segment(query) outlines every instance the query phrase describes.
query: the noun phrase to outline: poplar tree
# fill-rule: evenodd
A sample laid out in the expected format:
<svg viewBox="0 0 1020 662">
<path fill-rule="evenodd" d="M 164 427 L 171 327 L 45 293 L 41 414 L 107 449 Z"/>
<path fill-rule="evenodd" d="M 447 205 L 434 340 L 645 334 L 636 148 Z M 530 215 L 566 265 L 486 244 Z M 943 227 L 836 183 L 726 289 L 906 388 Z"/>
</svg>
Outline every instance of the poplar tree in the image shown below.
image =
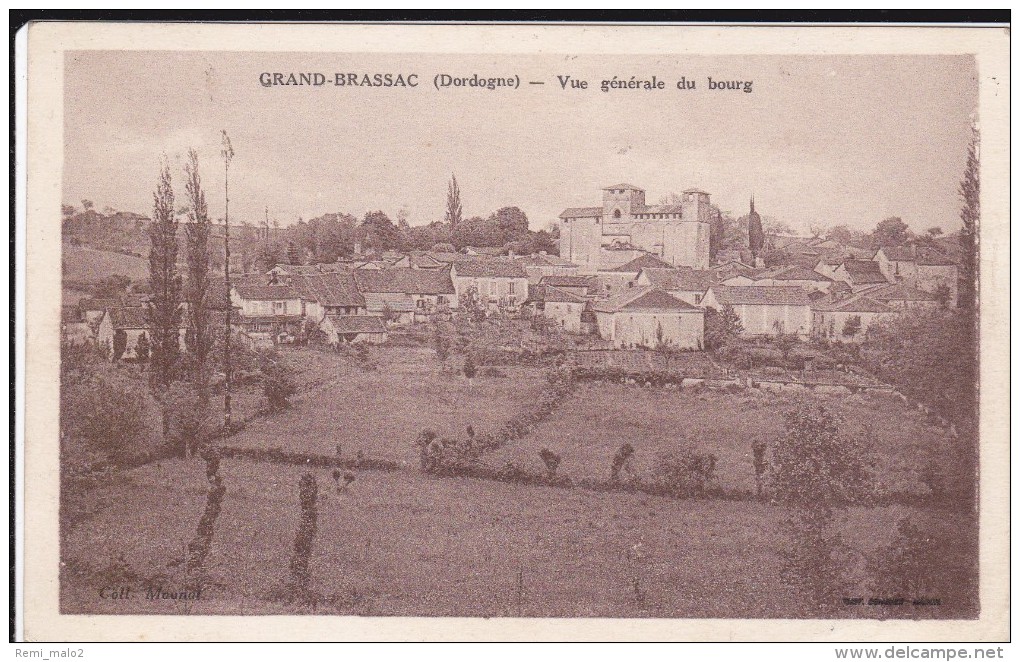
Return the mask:
<svg viewBox="0 0 1020 662">
<path fill-rule="evenodd" d="M 978 253 L 977 226 L 980 215 L 979 145 L 977 129 L 974 129 L 972 139 L 968 148 L 967 163 L 963 178 L 960 183 L 959 192 L 964 202 L 960 215 L 963 225 L 960 235 L 963 252 L 962 267 L 962 281 L 958 299 L 959 306 L 967 311 L 976 307 L 978 271 Z"/>
<path fill-rule="evenodd" d="M 452 230 L 458 228 L 462 220 L 462 210 L 459 187 L 456 180 L 455 175 L 451 175 L 451 180 L 448 186 L 447 205 L 447 209 L 445 215 L 445 222 L 450 225 Z"/>
<path fill-rule="evenodd" d="M 193 360 L 193 372 L 192 379 L 201 402 L 204 406 L 208 401 L 208 358 L 212 348 L 212 334 L 210 310 L 209 240 L 211 232 L 211 223 L 199 172 L 198 153 L 193 149 L 188 152 L 188 161 L 185 166 L 186 191 L 190 207 L 188 214 L 189 222 L 186 227 L 186 242 L 187 278 L 185 286 L 185 297 L 188 303 L 188 348 Z"/>
<path fill-rule="evenodd" d="M 150 284 L 152 295 L 147 309 L 147 313 L 152 339 L 151 361 L 153 381 L 157 386 L 166 386 L 173 380 L 178 368 L 180 355 L 179 338 L 182 280 L 177 268 L 178 241 L 177 236 L 178 224 L 175 216 L 174 197 L 169 164 L 164 159 L 154 197 L 153 217 L 149 229 L 151 245 L 149 256 Z"/>
</svg>

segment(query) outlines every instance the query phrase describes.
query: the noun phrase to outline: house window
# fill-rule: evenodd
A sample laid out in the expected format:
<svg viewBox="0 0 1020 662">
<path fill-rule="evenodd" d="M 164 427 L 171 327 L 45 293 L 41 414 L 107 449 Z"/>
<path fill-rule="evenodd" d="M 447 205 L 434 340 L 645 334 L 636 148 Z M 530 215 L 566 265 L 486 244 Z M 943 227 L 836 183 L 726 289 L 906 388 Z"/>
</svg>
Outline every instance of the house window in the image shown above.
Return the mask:
<svg viewBox="0 0 1020 662">
<path fill-rule="evenodd" d="M 509 295 L 514 295 L 515 293 L 515 283 L 511 281 L 509 284 Z"/>
<path fill-rule="evenodd" d="M 621 218 L 621 213 L 619 209 L 615 210 L 614 209 L 613 216 L 616 220 L 617 219 Z"/>
<path fill-rule="evenodd" d="M 273 304 L 273 314 L 284 314 L 286 310 L 286 302 L 274 301 Z"/>
</svg>

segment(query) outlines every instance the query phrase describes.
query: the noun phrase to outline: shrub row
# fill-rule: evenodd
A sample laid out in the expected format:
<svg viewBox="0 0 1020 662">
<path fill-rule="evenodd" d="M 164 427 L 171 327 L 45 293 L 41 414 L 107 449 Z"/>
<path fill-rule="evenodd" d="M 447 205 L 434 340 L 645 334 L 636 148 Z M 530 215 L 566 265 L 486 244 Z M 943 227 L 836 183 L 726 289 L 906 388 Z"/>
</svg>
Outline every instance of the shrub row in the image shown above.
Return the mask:
<svg viewBox="0 0 1020 662">
<path fill-rule="evenodd" d="M 267 449 L 223 446 L 216 449 L 222 457 L 246 459 L 258 462 L 268 462 L 272 463 L 325 468 L 330 467 L 386 471 L 395 471 L 400 469 L 399 463 L 375 458 L 358 457 L 354 459 L 345 459 L 340 457 L 282 450 L 276 447 Z"/>
<path fill-rule="evenodd" d="M 201 583 L 201 576 L 204 572 L 206 559 L 211 546 L 215 523 L 221 511 L 223 498 L 226 490 L 218 473 L 219 465 L 219 454 L 215 452 L 210 452 L 204 455 L 206 462 L 206 471 L 210 486 L 207 496 L 206 506 L 197 528 L 195 537 L 189 542 L 186 564 L 187 571 Z"/>
<path fill-rule="evenodd" d="M 301 478 L 299 484 L 299 496 L 301 513 L 299 527 L 295 537 L 294 553 L 290 563 L 291 580 L 293 587 L 299 594 L 303 595 L 307 593 L 310 579 L 309 564 L 312 551 L 312 547 L 317 530 L 317 482 L 314 474 L 306 473 Z"/>
</svg>

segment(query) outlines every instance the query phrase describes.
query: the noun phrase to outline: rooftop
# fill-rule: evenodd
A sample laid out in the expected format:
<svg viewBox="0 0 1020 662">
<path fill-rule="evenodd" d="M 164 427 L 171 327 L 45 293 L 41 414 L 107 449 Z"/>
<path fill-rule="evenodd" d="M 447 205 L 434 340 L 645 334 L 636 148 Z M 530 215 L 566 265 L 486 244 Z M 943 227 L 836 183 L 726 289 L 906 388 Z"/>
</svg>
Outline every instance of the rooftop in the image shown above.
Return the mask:
<svg viewBox="0 0 1020 662">
<path fill-rule="evenodd" d="M 710 288 L 718 302 L 723 305 L 788 305 L 805 306 L 810 304 L 810 299 L 805 291 L 799 287 L 767 286 L 726 286 L 718 285 Z"/>
<path fill-rule="evenodd" d="M 593 306 L 595 311 L 611 313 L 626 311 L 663 312 L 676 312 L 693 311 L 702 312 L 700 308 L 691 305 L 659 289 L 650 286 L 630 288 L 610 298 L 598 301 Z"/>
</svg>

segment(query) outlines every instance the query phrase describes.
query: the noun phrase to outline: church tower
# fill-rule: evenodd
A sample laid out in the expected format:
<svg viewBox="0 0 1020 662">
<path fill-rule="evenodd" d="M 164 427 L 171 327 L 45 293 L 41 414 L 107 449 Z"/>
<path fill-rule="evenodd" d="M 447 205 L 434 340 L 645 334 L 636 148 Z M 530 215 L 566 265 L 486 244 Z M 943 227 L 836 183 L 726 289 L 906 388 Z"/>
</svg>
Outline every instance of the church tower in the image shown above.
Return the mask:
<svg viewBox="0 0 1020 662">
<path fill-rule="evenodd" d="M 698 270 L 708 269 L 710 265 L 710 243 L 712 212 L 709 193 L 698 189 L 692 188 L 683 191 L 680 204 L 681 210 L 679 222 L 668 224 L 665 228 L 663 239 L 663 259 L 677 266 L 688 266 Z"/>
<path fill-rule="evenodd" d="M 633 219 L 634 215 L 644 210 L 645 206 L 645 190 L 629 184 L 618 184 L 613 186 L 603 188 L 603 217 L 607 223 L 629 222 Z"/>
</svg>

